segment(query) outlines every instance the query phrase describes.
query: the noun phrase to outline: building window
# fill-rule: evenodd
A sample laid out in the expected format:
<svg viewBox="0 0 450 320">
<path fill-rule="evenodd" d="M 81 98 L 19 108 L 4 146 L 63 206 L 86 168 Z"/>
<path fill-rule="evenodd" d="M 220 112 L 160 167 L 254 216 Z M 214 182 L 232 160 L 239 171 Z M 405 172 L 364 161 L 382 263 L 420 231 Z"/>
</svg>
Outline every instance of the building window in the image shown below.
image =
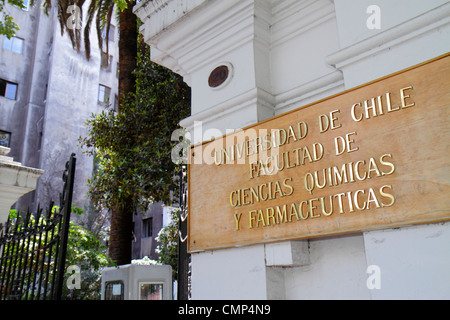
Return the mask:
<svg viewBox="0 0 450 320">
<path fill-rule="evenodd" d="M 0 129 L 0 146 L 9 148 L 10 146 L 11 133 L 10 132 L 2 131 Z"/>
<path fill-rule="evenodd" d="M 31 1 L 27 0 L 23 0 L 23 2 L 24 8 L 23 6 L 22 10 L 27 11 L 29 10 L 29 2 Z"/>
<path fill-rule="evenodd" d="M 108 103 L 109 101 L 111 90 L 109 87 L 103 85 L 99 85 L 98 96 L 98 101 L 101 103 Z"/>
<path fill-rule="evenodd" d="M 1 79 L 0 80 L 0 96 L 1 96 L 14 100 L 16 99 L 17 87 L 19 86 L 15 83 L 14 83 Z"/>
<path fill-rule="evenodd" d="M 115 95 L 114 104 L 114 109 L 117 113 L 119 110 L 119 104 L 118 97 L 119 96 Z"/>
<path fill-rule="evenodd" d="M 153 223 L 152 218 L 146 218 L 148 219 L 143 219 L 143 237 L 147 238 L 152 237 L 153 233 L 152 231 L 153 227 Z"/>
<path fill-rule="evenodd" d="M 13 36 L 9 39 L 5 36 L 4 35 L 3 48 L 14 52 L 20 54 L 22 54 L 23 48 L 23 44 L 24 40 Z"/>
<path fill-rule="evenodd" d="M 115 26 L 111 25 L 110 26 L 108 38 L 109 41 L 113 42 L 115 41 L 114 36 L 115 30 Z M 102 32 L 102 38 L 105 39 L 106 39 L 106 32 L 107 28 L 106 25 Z"/>
<path fill-rule="evenodd" d="M 112 55 L 109 55 L 109 56 L 104 52 L 102 52 L 101 57 L 101 68 L 107 71 L 111 71 L 112 57 Z"/>
</svg>

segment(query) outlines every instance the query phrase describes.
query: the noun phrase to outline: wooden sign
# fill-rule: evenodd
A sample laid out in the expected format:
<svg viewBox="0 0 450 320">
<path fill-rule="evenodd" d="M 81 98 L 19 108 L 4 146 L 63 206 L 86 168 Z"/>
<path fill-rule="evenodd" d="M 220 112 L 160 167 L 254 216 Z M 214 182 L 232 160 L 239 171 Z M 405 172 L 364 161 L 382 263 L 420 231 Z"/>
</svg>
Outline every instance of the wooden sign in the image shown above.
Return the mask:
<svg viewBox="0 0 450 320">
<path fill-rule="evenodd" d="M 441 57 L 243 129 L 214 140 L 191 147 L 189 171 L 189 251 L 191 252 L 293 239 L 299 239 L 450 220 L 450 116 L 450 57 L 446 55 Z"/>
</svg>

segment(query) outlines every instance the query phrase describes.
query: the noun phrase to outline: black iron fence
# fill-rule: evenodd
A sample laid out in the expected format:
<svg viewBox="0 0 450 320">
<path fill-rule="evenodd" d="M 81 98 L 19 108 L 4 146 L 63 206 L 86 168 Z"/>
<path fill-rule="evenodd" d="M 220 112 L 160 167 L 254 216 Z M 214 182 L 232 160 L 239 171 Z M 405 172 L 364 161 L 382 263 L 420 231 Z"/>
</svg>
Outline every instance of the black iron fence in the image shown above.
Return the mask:
<svg viewBox="0 0 450 320">
<path fill-rule="evenodd" d="M 0 300 L 60 300 L 62 296 L 67 245 L 76 160 L 73 153 L 66 165 L 63 177 L 64 185 L 62 194 L 60 196 L 60 207 L 55 206 L 52 201 L 46 208 L 40 208 L 34 213 L 29 212 L 25 215 L 17 214 L 9 218 L 4 227 L 0 229 Z"/>
</svg>

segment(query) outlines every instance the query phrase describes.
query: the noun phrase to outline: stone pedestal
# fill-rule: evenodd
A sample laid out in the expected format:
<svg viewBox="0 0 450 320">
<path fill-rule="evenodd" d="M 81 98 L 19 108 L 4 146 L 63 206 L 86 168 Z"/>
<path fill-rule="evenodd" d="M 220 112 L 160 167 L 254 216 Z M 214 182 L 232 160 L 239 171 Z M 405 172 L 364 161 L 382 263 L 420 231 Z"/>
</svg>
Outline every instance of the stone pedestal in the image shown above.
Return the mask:
<svg viewBox="0 0 450 320">
<path fill-rule="evenodd" d="M 5 147 L 0 147 L 0 223 L 2 224 L 6 222 L 8 217 L 11 206 L 22 196 L 27 193 L 34 190 L 36 186 L 38 178 L 43 174 L 43 170 L 22 166 L 22 164 L 14 161 L 12 157 L 5 156 L 10 152 L 10 149 Z"/>
</svg>

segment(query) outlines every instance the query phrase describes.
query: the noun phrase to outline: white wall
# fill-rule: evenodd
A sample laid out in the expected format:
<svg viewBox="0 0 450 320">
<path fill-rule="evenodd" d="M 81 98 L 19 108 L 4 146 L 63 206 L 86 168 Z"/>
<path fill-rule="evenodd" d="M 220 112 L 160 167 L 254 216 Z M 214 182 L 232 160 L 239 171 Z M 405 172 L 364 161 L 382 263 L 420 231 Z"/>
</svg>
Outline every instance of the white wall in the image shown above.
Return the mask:
<svg viewBox="0 0 450 320">
<path fill-rule="evenodd" d="M 311 263 L 306 266 L 289 268 L 285 269 L 285 276 L 286 298 L 291 299 L 366 299 L 370 297 L 369 291 L 366 286 L 366 261 L 364 251 L 364 243 L 363 238 L 359 235 L 349 235 L 351 236 L 329 238 L 310 240 L 310 255 Z"/>
<path fill-rule="evenodd" d="M 449 285 L 450 281 L 449 271 L 450 267 L 450 223 L 441 223 L 437 224 L 368 232 L 364 234 L 364 240 L 368 265 L 379 265 L 381 273 L 380 282 L 381 289 L 371 290 L 372 299 L 450 299 L 450 293 Z"/>
<path fill-rule="evenodd" d="M 422 62 L 450 51 L 450 2 L 441 0 L 429 1 L 383 0 L 363 1 L 337 0 L 332 1 L 254 0 L 233 1 L 197 1 L 195 10 L 180 13 L 176 23 L 164 24 L 157 19 L 164 19 L 168 6 L 150 9 L 149 1 L 140 3 L 135 10 L 144 22 L 143 32 L 149 45 L 157 49 L 154 60 L 182 74 L 193 88 L 192 115 L 181 124 L 192 130 L 194 121 L 202 121 L 203 129 L 215 128 L 224 133 L 229 128 L 239 128 L 300 107 L 339 92 Z M 450 263 L 450 223 L 441 223 L 301 241 L 293 241 L 203 252 L 192 254 L 192 299 L 405 299 L 450 298 L 450 273 L 446 272 Z M 233 80 L 222 89 L 214 90 L 207 87 L 207 79 L 210 71 L 225 60 L 235 67 Z M 381 29 L 367 29 L 367 7 L 374 4 L 381 8 Z M 366 273 L 371 265 L 378 266 L 381 289 L 367 287 L 367 280 L 374 273 Z M 163 32 L 152 32 L 152 24 L 166 26 Z M 223 50 L 211 50 L 218 42 Z M 200 135 L 194 142 L 206 140 Z M 162 3 L 170 3 L 176 0 L 167 0 Z"/>
<path fill-rule="evenodd" d="M 266 299 L 266 274 L 264 256 L 264 245 L 256 245 L 258 246 L 245 247 L 228 250 L 219 250 L 192 255 L 192 299 Z"/>
</svg>

